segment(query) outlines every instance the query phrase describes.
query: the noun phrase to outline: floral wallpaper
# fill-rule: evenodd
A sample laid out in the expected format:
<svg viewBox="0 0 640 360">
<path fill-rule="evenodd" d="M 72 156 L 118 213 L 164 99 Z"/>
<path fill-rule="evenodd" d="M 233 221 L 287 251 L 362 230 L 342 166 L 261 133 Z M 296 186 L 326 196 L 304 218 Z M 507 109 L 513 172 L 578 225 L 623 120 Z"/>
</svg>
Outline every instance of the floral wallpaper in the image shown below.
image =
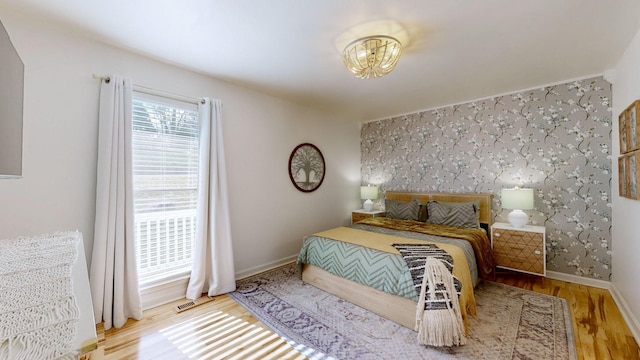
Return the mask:
<svg viewBox="0 0 640 360">
<path fill-rule="evenodd" d="M 611 237 L 611 85 L 601 77 L 578 81 L 405 115 L 363 124 L 361 131 L 361 173 L 363 184 L 375 184 L 389 190 L 492 193 L 494 221 L 505 222 L 509 210 L 501 210 L 499 194 L 502 188 L 518 186 L 534 188 L 536 195 L 534 210 L 527 210 L 532 224 L 545 226 L 547 231 L 547 270 L 600 279 L 609 280 L 611 273 L 610 241 Z M 376 206 L 383 207 L 383 200 L 378 198 Z"/>
</svg>

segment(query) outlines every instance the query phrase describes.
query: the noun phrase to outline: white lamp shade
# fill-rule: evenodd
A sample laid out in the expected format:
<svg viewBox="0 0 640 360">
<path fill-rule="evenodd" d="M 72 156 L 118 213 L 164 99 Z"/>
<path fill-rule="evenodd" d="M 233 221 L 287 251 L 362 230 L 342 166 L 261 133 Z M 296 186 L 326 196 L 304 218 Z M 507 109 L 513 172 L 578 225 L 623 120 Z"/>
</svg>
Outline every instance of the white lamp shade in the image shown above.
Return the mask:
<svg viewBox="0 0 640 360">
<path fill-rule="evenodd" d="M 502 189 L 501 198 L 502 208 L 507 209 L 512 209 L 525 210 L 534 208 L 534 198 L 533 189 L 526 189 L 516 188 L 514 189 Z"/>
<path fill-rule="evenodd" d="M 378 187 L 376 186 L 361 186 L 360 190 L 361 198 L 362 200 L 366 200 L 377 199 L 378 197 Z"/>
</svg>

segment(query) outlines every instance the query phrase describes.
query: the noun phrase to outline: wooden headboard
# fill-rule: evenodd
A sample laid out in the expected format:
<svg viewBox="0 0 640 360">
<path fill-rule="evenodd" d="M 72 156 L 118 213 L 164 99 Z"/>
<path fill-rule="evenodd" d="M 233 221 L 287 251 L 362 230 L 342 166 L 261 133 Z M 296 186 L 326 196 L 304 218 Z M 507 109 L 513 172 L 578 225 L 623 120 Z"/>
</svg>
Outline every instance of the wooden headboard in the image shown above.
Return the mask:
<svg viewBox="0 0 640 360">
<path fill-rule="evenodd" d="M 480 201 L 480 215 L 479 219 L 480 223 L 489 226 L 492 224 L 492 198 L 493 194 L 485 193 L 448 193 L 434 192 L 432 193 L 426 192 L 392 191 L 386 191 L 385 199 L 407 202 L 417 200 L 423 203 L 430 201 L 459 202 L 469 202 Z"/>
</svg>

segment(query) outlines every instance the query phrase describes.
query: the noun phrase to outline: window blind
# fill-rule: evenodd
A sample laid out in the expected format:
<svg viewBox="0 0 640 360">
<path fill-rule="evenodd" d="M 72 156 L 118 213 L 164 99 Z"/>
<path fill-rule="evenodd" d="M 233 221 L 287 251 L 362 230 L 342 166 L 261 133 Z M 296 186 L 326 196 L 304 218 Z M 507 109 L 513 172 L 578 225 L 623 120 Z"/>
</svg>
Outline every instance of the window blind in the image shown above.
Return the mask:
<svg viewBox="0 0 640 360">
<path fill-rule="evenodd" d="M 136 248 L 138 264 L 139 282 L 144 284 L 190 270 L 192 249 L 195 232 L 197 198 L 198 172 L 199 123 L 197 106 L 189 103 L 134 91 L 132 107 L 132 144 L 134 195 L 134 213 Z"/>
</svg>

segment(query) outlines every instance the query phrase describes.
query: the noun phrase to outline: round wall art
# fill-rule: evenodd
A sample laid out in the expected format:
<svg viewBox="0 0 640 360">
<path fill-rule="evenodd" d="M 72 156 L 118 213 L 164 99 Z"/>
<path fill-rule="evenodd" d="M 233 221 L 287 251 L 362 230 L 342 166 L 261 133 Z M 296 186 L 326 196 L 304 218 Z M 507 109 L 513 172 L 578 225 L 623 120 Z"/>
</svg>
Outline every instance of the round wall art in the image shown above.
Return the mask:
<svg viewBox="0 0 640 360">
<path fill-rule="evenodd" d="M 322 184 L 325 174 L 325 162 L 321 152 L 315 145 L 308 143 L 304 143 L 297 146 L 292 152 L 289 159 L 289 176 L 294 186 L 299 190 L 303 192 L 311 192 L 315 190 Z"/>
</svg>

